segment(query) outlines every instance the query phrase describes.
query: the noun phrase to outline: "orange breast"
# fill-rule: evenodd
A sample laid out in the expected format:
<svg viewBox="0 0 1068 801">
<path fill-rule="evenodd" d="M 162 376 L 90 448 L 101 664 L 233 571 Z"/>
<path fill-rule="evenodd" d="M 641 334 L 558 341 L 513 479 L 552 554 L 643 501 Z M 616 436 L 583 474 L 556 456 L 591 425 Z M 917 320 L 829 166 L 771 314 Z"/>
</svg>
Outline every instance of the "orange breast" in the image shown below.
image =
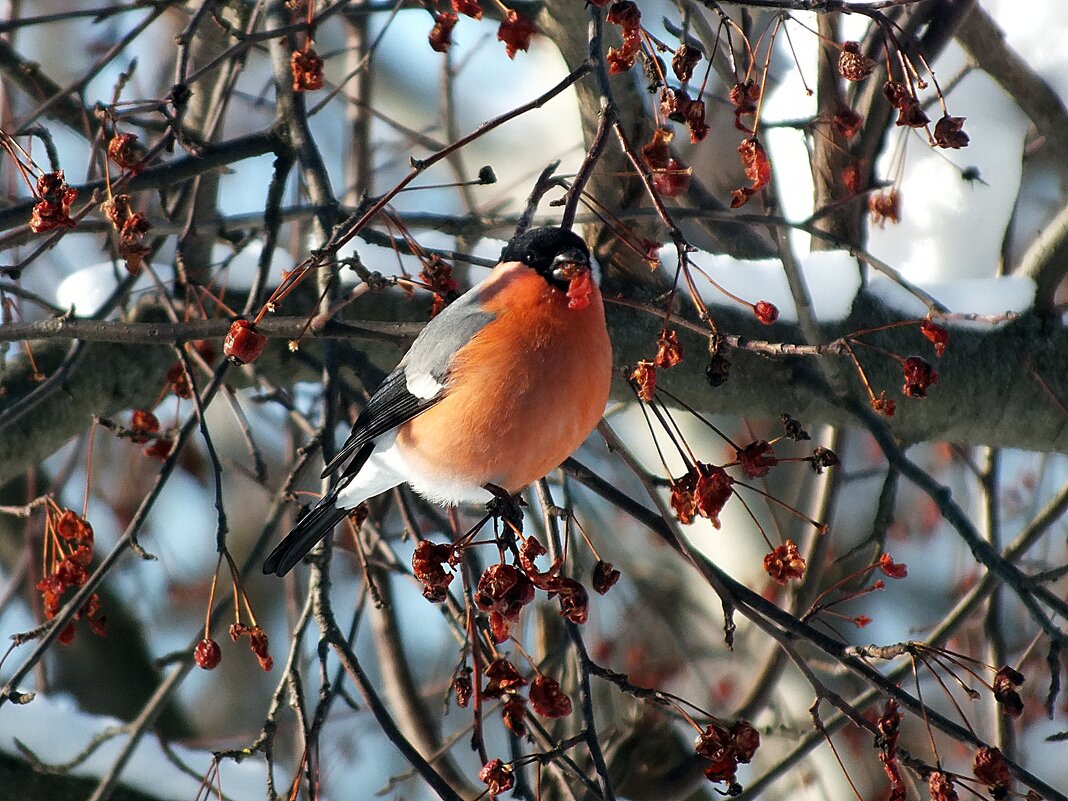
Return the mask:
<svg viewBox="0 0 1068 801">
<path fill-rule="evenodd" d="M 605 325 L 601 295 L 595 288 L 585 309 L 569 309 L 565 293 L 554 289 L 531 268 L 514 263 L 500 266 L 481 293 L 483 307 L 497 315 L 453 359 L 445 399 L 399 428 L 397 442 L 412 465 L 442 481 L 456 481 L 478 486 L 491 482 L 513 493 L 547 474 L 565 460 L 595 427 L 607 404 L 611 375 L 611 348 Z"/>
</svg>

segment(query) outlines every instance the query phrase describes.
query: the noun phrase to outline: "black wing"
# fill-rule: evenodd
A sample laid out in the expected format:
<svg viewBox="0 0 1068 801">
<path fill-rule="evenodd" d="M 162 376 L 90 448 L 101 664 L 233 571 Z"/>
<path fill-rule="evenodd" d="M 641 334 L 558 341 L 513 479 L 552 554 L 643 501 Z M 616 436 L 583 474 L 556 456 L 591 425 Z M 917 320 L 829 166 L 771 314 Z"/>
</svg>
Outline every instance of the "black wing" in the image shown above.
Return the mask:
<svg viewBox="0 0 1068 801">
<path fill-rule="evenodd" d="M 432 406 L 442 398 L 442 393 L 430 398 L 420 398 L 410 393 L 407 388 L 403 362 L 402 366 L 392 372 L 377 389 L 359 415 L 348 438 L 340 450 L 323 470 L 324 477 L 347 461 L 371 440 L 407 422 Z M 341 478 L 356 473 L 362 466 L 365 460 L 355 459 L 346 469 Z"/>
</svg>

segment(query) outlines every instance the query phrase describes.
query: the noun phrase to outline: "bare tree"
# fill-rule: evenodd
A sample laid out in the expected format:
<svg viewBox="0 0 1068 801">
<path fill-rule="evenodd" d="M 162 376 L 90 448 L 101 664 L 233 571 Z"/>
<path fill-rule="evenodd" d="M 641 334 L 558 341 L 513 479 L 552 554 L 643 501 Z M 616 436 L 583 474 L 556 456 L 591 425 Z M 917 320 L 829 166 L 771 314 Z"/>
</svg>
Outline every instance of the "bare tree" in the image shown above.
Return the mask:
<svg viewBox="0 0 1068 801">
<path fill-rule="evenodd" d="M 33 775 L 41 798 L 116 798 L 135 747 L 151 733 L 209 795 L 225 796 L 232 762 L 261 758 L 267 798 L 332 798 L 354 786 L 402 797 L 636 798 L 793 797 L 804 784 L 819 796 L 1063 799 L 1068 772 L 1049 756 L 1068 731 L 1060 688 L 1065 630 L 1064 451 L 1068 449 L 1068 334 L 1063 323 L 1066 221 L 1068 109 L 979 1 L 954 0 L 675 2 L 406 3 L 134 0 L 77 7 L 10 1 L 0 25 L 2 208 L 0 419 L 5 620 L 26 621 L 1 664 L 0 717 L 50 691 L 69 692 L 83 709 L 123 720 L 67 757 L 23 747 L 0 799 Z M 584 449 L 528 492 L 524 533 L 475 510 L 443 510 L 402 488 L 362 506 L 284 582 L 259 575 L 264 554 L 324 485 L 314 480 L 342 432 L 424 323 L 495 262 L 501 241 L 536 223 L 578 227 L 599 259 L 617 370 L 612 406 Z M 980 71 L 999 85 L 1027 119 L 1022 178 L 998 258 L 977 272 L 1033 292 L 1033 301 L 1000 314 L 964 307 L 910 279 L 870 243 L 911 213 L 902 178 L 919 150 L 946 158 L 961 180 L 983 185 L 956 92 Z M 785 212 L 799 194 L 784 142 L 805 148 L 812 193 L 805 216 Z M 109 768 L 88 785 L 68 775 L 111 739 L 123 742 Z M 821 315 L 820 257 L 850 301 L 840 315 Z M 1057 197 L 1037 226 L 1026 210 L 1029 187 L 1044 181 Z M 767 113 L 794 81 L 803 114 L 790 120 Z M 211 765 L 186 765 L 171 742 L 206 743 Z M 713 264 L 726 255 L 755 277 L 726 285 Z M 946 79 L 930 67 L 960 51 L 968 58 Z M 769 299 L 769 275 L 786 287 L 784 299 Z"/>
</svg>

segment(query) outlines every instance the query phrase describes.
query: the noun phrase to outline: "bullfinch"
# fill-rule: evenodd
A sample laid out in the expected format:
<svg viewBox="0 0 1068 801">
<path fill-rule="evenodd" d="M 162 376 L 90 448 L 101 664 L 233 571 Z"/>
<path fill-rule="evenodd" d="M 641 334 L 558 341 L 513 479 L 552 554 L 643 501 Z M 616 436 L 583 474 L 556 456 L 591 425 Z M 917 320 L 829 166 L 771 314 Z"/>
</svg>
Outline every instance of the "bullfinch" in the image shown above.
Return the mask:
<svg viewBox="0 0 1068 801">
<path fill-rule="evenodd" d="M 452 303 L 429 322 L 360 413 L 344 446 L 324 469 L 323 476 L 345 466 L 337 482 L 299 522 L 266 559 L 263 573 L 284 575 L 357 504 L 406 482 L 423 497 L 442 504 L 481 503 L 512 496 L 556 467 L 578 447 L 601 419 L 609 394 L 613 361 L 601 295 L 591 276 L 590 253 L 584 241 L 568 229 L 541 226 L 518 235 L 507 244 L 491 274 Z"/>
</svg>

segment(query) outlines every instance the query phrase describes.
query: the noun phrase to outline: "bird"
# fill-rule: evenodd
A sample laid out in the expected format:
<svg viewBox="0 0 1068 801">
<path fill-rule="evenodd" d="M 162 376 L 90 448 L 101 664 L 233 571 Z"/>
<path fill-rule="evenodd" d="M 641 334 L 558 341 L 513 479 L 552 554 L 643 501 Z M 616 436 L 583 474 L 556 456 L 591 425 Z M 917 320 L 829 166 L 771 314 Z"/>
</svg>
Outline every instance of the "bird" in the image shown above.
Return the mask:
<svg viewBox="0 0 1068 801">
<path fill-rule="evenodd" d="M 284 576 L 354 508 L 364 501 L 404 483 L 426 499 L 443 505 L 508 503 L 524 488 L 554 470 L 582 443 L 601 419 L 610 394 L 612 354 L 600 291 L 593 279 L 589 249 L 581 237 L 569 229 L 549 226 L 529 229 L 511 238 L 489 275 L 434 316 L 361 410 L 343 446 L 324 468 L 323 477 L 343 468 L 334 486 L 304 515 L 264 561 L 263 573 Z"/>
</svg>

